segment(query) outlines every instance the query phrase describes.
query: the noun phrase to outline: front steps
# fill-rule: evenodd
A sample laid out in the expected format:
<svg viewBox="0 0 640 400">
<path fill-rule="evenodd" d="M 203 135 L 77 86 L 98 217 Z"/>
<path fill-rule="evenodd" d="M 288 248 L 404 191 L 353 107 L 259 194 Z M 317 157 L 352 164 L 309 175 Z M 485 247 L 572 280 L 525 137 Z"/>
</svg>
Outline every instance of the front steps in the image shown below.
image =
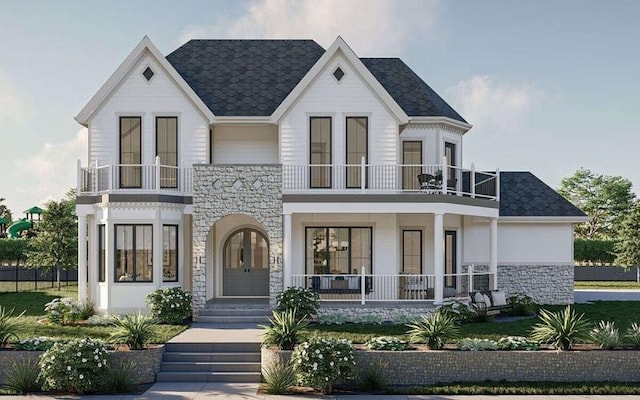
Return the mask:
<svg viewBox="0 0 640 400">
<path fill-rule="evenodd" d="M 260 371 L 261 367 L 260 363 L 261 359 L 259 343 L 167 343 L 160 370 L 157 376 L 157 382 L 250 382 L 255 383 L 260 382 L 261 375 Z"/>
<path fill-rule="evenodd" d="M 272 313 L 267 299 L 215 299 L 214 301 L 207 303 L 206 307 L 199 310 L 196 321 L 206 323 L 220 323 L 224 324 L 247 323 L 266 324 Z"/>
</svg>

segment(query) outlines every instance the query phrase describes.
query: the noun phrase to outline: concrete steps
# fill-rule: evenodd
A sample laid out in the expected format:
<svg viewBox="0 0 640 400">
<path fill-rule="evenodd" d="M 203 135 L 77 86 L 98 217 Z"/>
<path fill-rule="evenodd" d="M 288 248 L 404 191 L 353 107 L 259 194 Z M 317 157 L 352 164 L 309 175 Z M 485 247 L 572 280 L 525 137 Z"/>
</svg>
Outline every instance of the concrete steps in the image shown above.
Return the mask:
<svg viewBox="0 0 640 400">
<path fill-rule="evenodd" d="M 270 306 L 266 300 L 242 299 L 217 299 L 213 302 L 207 304 L 205 308 L 199 310 L 196 320 L 199 322 L 208 323 L 224 324 L 245 323 L 265 324 L 268 323 L 268 319 L 272 314 Z"/>
</svg>

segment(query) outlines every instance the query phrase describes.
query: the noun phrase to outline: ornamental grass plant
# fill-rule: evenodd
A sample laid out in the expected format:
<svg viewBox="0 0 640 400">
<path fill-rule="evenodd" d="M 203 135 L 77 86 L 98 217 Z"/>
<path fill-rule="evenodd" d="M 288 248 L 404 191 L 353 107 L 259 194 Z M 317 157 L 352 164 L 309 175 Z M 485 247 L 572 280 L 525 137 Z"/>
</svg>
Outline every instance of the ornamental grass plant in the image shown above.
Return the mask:
<svg viewBox="0 0 640 400">
<path fill-rule="evenodd" d="M 155 322 L 153 318 L 138 312 L 139 313 L 124 316 L 116 315 L 112 316 L 112 324 L 115 328 L 109 339 L 111 343 L 126 344 L 132 350 L 142 350 L 150 341 L 154 333 Z"/>
<path fill-rule="evenodd" d="M 540 311 L 540 322 L 533 326 L 530 337 L 533 341 L 549 344 L 557 350 L 571 350 L 576 343 L 585 343 L 589 342 L 591 338 L 590 334 L 591 324 L 584 318 L 584 314 L 578 315 L 573 307 L 569 305 L 564 309 L 557 312 L 551 312 L 544 309 Z"/>
<path fill-rule="evenodd" d="M 292 350 L 294 346 L 304 340 L 302 334 L 302 330 L 308 327 L 309 323 L 304 318 L 300 318 L 295 308 L 282 311 L 273 311 L 272 317 L 269 320 L 269 325 L 261 326 L 264 330 L 263 337 L 263 344 L 268 345 L 277 346 L 283 350 Z"/>
<path fill-rule="evenodd" d="M 5 347 L 11 338 L 19 340 L 18 332 L 22 329 L 23 325 L 22 317 L 25 315 L 25 311 L 18 315 L 14 315 L 14 308 L 8 311 L 2 306 L 0 306 L 0 347 Z"/>
<path fill-rule="evenodd" d="M 436 312 L 428 316 L 422 316 L 420 320 L 408 325 L 409 330 L 408 332 L 412 341 L 417 342 L 424 341 L 430 349 L 435 350 L 443 348 L 446 343 L 450 340 L 456 339 L 459 334 L 459 327 L 457 321 L 450 315 L 438 312 Z"/>
</svg>

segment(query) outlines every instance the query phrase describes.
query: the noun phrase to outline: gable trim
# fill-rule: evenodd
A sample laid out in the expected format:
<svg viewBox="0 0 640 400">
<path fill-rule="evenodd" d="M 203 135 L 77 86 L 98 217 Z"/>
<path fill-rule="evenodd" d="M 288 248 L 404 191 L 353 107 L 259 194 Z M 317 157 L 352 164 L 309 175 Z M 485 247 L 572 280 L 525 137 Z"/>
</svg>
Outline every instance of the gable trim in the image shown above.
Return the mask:
<svg viewBox="0 0 640 400">
<path fill-rule="evenodd" d="M 409 124 L 441 124 L 453 126 L 454 128 L 461 129 L 463 134 L 469 131 L 474 125 L 467 123 L 463 122 L 447 117 L 439 116 L 435 117 L 419 116 L 416 117 L 409 117 Z"/>
<path fill-rule="evenodd" d="M 209 122 L 212 123 L 215 117 L 209 109 L 160 52 L 146 35 L 143 38 L 122 63 L 118 67 L 97 92 L 82 109 L 74 119 L 83 126 L 88 126 L 89 121 L 94 115 L 111 96 L 125 78 L 144 55 L 147 50 L 165 70 L 174 81 Z"/>
</svg>

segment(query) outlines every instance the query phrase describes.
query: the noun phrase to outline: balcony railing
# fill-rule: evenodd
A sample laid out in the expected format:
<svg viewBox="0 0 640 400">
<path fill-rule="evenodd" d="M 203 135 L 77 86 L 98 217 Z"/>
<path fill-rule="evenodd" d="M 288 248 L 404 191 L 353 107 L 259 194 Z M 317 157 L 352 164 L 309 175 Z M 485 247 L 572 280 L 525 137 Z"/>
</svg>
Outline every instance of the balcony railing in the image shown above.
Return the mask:
<svg viewBox="0 0 640 400">
<path fill-rule="evenodd" d="M 283 165 L 283 191 L 291 193 L 346 192 L 385 193 L 399 192 L 437 194 L 449 194 L 494 200 L 499 200 L 499 171 L 491 172 L 477 171 L 473 168 L 467 169 L 441 164 L 391 165 L 361 164 L 346 165 L 332 164 Z"/>
</svg>

